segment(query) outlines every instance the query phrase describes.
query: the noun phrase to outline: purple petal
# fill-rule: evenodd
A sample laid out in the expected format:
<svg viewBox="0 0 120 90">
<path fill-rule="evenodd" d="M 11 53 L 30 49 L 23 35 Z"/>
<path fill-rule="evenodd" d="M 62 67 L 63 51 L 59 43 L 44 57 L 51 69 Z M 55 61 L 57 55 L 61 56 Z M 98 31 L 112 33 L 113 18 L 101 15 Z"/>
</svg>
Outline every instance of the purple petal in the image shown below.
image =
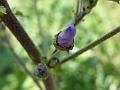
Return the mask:
<svg viewBox="0 0 120 90">
<path fill-rule="evenodd" d="M 66 24 L 67 28 L 63 29 L 59 35 L 59 37 L 63 38 L 64 39 L 70 40 L 73 39 L 76 33 L 76 28 L 75 30 L 74 24 L 67 24 L 67 26 Z"/>
<path fill-rule="evenodd" d="M 70 45 L 73 41 L 73 39 L 71 39 L 69 40 L 64 38 L 58 37 L 58 43 L 61 44 L 70 43 Z"/>
<path fill-rule="evenodd" d="M 75 30 L 74 24 L 67 24 L 66 26 L 68 27 L 64 29 L 58 34 L 57 41 L 57 43 L 62 47 L 67 48 L 65 47 L 70 47 L 73 43 L 74 37 L 76 33 L 76 28 Z"/>
</svg>

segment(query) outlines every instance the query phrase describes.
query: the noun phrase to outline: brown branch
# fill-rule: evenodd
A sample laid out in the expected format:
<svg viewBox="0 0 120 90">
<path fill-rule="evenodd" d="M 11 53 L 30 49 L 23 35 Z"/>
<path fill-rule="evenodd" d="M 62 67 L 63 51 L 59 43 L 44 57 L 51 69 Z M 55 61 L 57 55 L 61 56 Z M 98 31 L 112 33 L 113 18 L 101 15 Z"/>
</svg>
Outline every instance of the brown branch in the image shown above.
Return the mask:
<svg viewBox="0 0 120 90">
<path fill-rule="evenodd" d="M 16 18 L 12 12 L 6 0 L 0 0 L 0 6 L 4 6 L 5 9 L 6 7 L 6 14 L 0 15 L 0 17 L 1 19 L 10 30 L 21 44 L 24 48 L 33 61 L 35 63 L 33 64 L 37 64 L 41 63 L 40 58 L 41 57 L 39 52 L 32 41 L 27 34 L 22 26 Z M 48 78 L 44 81 L 45 86 L 47 90 L 56 90 L 53 82 L 52 75 L 50 74 Z"/>
<path fill-rule="evenodd" d="M 49 73 L 49 75 L 47 79 L 45 81 L 44 79 L 44 84 L 46 88 L 46 90 L 57 90 L 56 87 L 56 85 L 54 81 L 53 77 L 51 73 Z"/>
<path fill-rule="evenodd" d="M 70 56 L 63 58 L 65 59 L 59 60 L 61 61 L 60 64 L 64 63 L 70 60 L 71 59 L 72 59 L 80 55 L 90 49 L 98 45 L 104 41 L 112 37 L 118 33 L 120 32 L 120 25 L 108 33 L 106 34 L 105 34 L 99 38 L 94 41 L 93 41 L 80 49 Z"/>
<path fill-rule="evenodd" d="M 40 56 L 41 57 L 39 52 L 34 44 L 28 35 L 25 31 L 24 29 L 17 19 L 12 12 L 6 0 L 0 0 L 0 6 L 4 6 L 5 9 L 6 7 L 6 14 L 0 15 L 1 20 L 2 20 L 9 29 L 14 35 L 16 38 L 20 43 L 26 51 L 31 58 L 35 65 L 36 64 L 37 64 L 41 62 L 40 60 Z"/>
</svg>

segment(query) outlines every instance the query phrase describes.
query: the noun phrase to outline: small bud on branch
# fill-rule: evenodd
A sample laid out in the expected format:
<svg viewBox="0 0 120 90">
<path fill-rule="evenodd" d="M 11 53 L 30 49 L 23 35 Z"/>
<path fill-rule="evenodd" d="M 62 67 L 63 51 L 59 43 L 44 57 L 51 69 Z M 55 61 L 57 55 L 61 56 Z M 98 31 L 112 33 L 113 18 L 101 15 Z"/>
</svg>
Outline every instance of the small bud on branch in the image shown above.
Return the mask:
<svg viewBox="0 0 120 90">
<path fill-rule="evenodd" d="M 68 27 L 64 29 L 58 33 L 55 37 L 54 46 L 58 49 L 63 50 L 67 50 L 65 51 L 70 50 L 73 48 L 74 44 L 74 39 L 76 32 L 76 28 L 75 30 L 74 24 L 67 24 L 66 26 Z"/>
</svg>

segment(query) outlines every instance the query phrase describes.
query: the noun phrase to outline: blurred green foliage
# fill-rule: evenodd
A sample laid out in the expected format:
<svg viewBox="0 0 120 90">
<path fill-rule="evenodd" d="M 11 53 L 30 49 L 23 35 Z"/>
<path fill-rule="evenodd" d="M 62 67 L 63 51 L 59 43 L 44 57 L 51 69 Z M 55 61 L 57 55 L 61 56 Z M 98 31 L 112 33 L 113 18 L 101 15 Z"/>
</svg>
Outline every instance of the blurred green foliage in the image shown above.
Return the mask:
<svg viewBox="0 0 120 90">
<path fill-rule="evenodd" d="M 58 89 L 56 90 L 120 90 L 120 69 L 119 71 L 120 65 L 120 34 L 117 34 L 117 35 L 108 40 L 96 47 L 73 59 L 73 60 L 66 63 L 62 65 L 57 67 L 53 70 L 52 71 L 54 75 Z M 74 13 L 75 5 L 75 0 L 67 1 L 69 0 L 38 0 L 37 5 L 39 12 L 38 11 L 40 18 L 40 25 L 41 29 L 39 28 L 34 5 L 34 0 L 8 0 L 9 3 L 14 13 L 25 29 L 36 45 L 39 49 L 43 56 L 45 55 L 49 56 L 54 49 L 53 45 L 52 44 L 55 33 L 56 34 L 63 28 L 65 27 L 65 24 L 70 23 L 72 22 Z M 18 42 L 10 32 L 1 24 L 0 27 L 0 90 L 38 90 L 37 86 L 34 83 L 31 78 L 27 75 L 19 64 L 18 65 L 14 56 L 13 56 L 11 52 L 8 48 L 5 42 L 5 33 L 7 33 L 10 37 L 11 42 L 17 54 L 26 61 L 27 66 L 30 70 L 32 67 L 32 62 L 24 50 Z M 77 33 L 75 41 L 75 46 L 73 50 L 69 53 L 73 53 L 81 47 L 94 40 L 103 34 L 108 32 L 118 25 L 120 24 L 120 5 L 116 3 L 110 1 L 104 0 L 100 0 L 97 5 L 92 11 L 89 15 L 87 15 L 81 23 L 76 27 L 77 31 Z M 64 52 L 63 52 L 58 55 L 58 57 L 62 58 L 68 55 L 68 53 Z"/>
</svg>

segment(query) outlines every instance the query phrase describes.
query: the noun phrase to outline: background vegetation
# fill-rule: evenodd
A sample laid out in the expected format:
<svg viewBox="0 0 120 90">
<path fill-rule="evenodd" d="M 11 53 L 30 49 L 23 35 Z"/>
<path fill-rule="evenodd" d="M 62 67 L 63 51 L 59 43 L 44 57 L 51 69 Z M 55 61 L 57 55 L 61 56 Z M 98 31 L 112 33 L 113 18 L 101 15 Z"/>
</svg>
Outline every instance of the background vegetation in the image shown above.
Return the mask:
<svg viewBox="0 0 120 90">
<path fill-rule="evenodd" d="M 119 71 L 120 65 L 120 34 L 117 34 L 117 35 L 108 40 L 96 47 L 90 50 L 71 61 L 68 62 L 62 65 L 57 67 L 53 70 L 50 70 L 53 72 L 56 83 L 58 87 L 58 90 L 120 90 L 120 69 Z M 54 48 L 52 44 L 54 36 L 57 33 L 63 28 L 64 28 L 66 23 L 71 23 L 73 17 L 75 6 L 75 0 L 38 0 L 37 5 L 39 12 L 36 16 L 34 1 L 35 0 L 8 0 L 9 3 L 14 13 L 17 17 L 18 19 L 24 27 L 26 31 L 32 39 L 39 49 L 43 56 L 45 55 L 49 56 L 51 52 L 52 52 Z M 9 36 L 10 41 L 17 54 L 23 59 L 24 59 L 28 68 L 32 71 L 32 66 L 33 68 L 32 62 L 24 50 L 18 42 L 11 33 L 1 22 L 0 27 L 0 90 L 38 90 L 37 86 L 34 83 L 30 77 L 26 74 L 21 66 L 16 62 L 16 58 L 15 57 L 11 52 L 8 47 L 5 40 L 5 35 Z M 74 53 L 79 48 L 85 45 L 91 41 L 94 40 L 103 34 L 108 32 L 120 24 L 120 5 L 114 2 L 109 1 L 105 0 L 100 0 L 97 5 L 92 11 L 89 15 L 87 15 L 81 23 L 76 27 L 77 31 L 77 34 L 75 40 L 75 46 L 73 50 L 69 53 Z M 58 56 L 62 58 L 68 55 L 68 53 L 67 52 L 63 52 L 58 55 Z M 40 24 L 39 25 L 37 15 L 41 16 L 40 17 L 39 22 L 40 20 Z M 43 84 L 41 81 L 41 85 L 43 86 Z"/>
</svg>

